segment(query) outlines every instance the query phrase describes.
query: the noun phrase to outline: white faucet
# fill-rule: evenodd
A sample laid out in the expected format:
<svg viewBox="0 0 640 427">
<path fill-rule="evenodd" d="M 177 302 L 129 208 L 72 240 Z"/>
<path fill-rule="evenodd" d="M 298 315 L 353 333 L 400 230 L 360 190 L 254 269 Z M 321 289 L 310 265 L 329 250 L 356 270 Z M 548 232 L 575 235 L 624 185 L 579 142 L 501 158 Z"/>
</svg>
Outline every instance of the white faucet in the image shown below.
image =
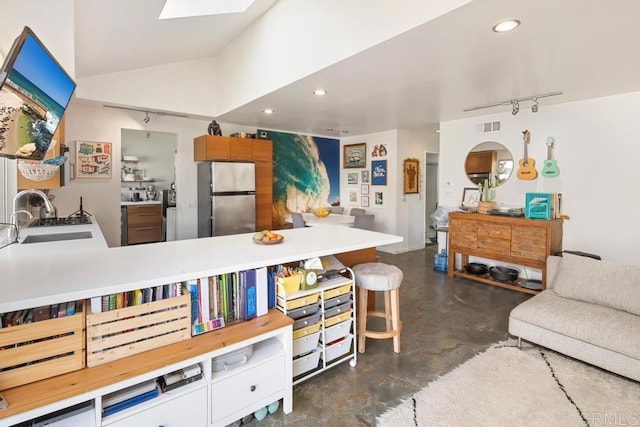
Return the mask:
<svg viewBox="0 0 640 427">
<path fill-rule="evenodd" d="M 11 224 L 13 224 L 15 228 L 15 241 L 19 240 L 19 225 L 17 219 L 17 214 L 22 213 L 27 213 L 30 219 L 34 217 L 28 211 L 22 210 L 18 210 L 18 202 L 21 197 L 27 194 L 35 194 L 40 196 L 43 200 L 45 205 L 45 209 L 47 213 L 51 213 L 55 211 L 55 209 L 51 202 L 45 193 L 39 190 L 33 189 L 27 189 L 21 191 L 17 193 L 13 199 L 13 212 L 10 219 Z"/>
</svg>

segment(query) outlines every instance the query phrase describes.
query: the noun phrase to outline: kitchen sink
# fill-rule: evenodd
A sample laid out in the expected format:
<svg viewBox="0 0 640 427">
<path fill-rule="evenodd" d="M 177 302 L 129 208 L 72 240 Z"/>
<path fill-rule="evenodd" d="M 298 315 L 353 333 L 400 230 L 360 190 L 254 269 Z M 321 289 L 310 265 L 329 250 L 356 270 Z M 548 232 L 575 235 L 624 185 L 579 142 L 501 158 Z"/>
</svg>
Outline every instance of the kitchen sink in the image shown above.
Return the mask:
<svg viewBox="0 0 640 427">
<path fill-rule="evenodd" d="M 49 242 L 70 240 L 85 239 L 89 239 L 93 237 L 92 233 L 89 231 L 84 231 L 80 232 L 56 233 L 52 234 L 32 235 L 27 236 L 22 242 L 23 244 L 32 243 L 36 243 Z"/>
</svg>

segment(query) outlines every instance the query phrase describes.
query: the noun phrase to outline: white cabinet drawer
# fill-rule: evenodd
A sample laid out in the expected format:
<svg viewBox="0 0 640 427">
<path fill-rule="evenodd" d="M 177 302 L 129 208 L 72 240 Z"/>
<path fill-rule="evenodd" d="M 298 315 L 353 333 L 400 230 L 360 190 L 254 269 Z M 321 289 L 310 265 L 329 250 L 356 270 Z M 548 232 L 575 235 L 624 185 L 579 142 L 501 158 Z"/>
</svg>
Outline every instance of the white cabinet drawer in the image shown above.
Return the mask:
<svg viewBox="0 0 640 427">
<path fill-rule="evenodd" d="M 293 356 L 295 357 L 299 355 L 304 354 L 316 349 L 320 336 L 320 330 L 314 334 L 297 339 L 293 341 Z"/>
<path fill-rule="evenodd" d="M 103 427 L 133 427 L 152 426 L 175 427 L 192 426 L 194 427 L 207 426 L 207 388 L 202 388 L 151 407 L 136 413 L 128 417 L 112 423 L 103 422 Z M 168 394 L 160 396 L 168 397 Z"/>
<path fill-rule="evenodd" d="M 330 327 L 325 330 L 325 340 L 326 340 L 325 344 L 329 345 L 334 341 L 338 339 L 342 338 L 348 335 L 351 331 L 351 326 L 353 322 L 352 318 L 335 325 Z"/>
<path fill-rule="evenodd" d="M 284 354 L 265 362 L 254 366 L 242 372 L 212 383 L 212 422 L 215 423 L 224 418 L 251 406 L 259 401 L 284 390 L 285 386 L 285 371 L 286 359 Z M 238 419 L 247 414 L 242 413 Z"/>
</svg>

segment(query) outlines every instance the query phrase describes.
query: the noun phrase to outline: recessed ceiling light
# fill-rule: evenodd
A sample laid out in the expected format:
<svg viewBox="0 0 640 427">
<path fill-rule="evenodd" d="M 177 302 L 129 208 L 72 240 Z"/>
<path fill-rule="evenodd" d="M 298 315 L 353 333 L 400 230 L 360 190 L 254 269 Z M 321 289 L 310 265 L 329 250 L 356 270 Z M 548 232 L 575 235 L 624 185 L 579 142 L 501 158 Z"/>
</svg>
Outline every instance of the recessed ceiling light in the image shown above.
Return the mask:
<svg viewBox="0 0 640 427">
<path fill-rule="evenodd" d="M 326 90 L 322 89 L 318 89 L 314 91 L 313 94 L 318 96 L 322 96 L 327 94 Z"/>
<path fill-rule="evenodd" d="M 273 114 L 274 112 L 274 110 L 269 108 L 265 109 L 263 111 L 264 114 Z"/>
<path fill-rule="evenodd" d="M 520 25 L 520 21 L 518 20 L 505 20 L 507 21 L 502 21 L 496 24 L 492 27 L 492 30 L 499 33 L 511 31 L 518 27 Z"/>
<path fill-rule="evenodd" d="M 334 128 L 326 128 L 326 131 L 334 131 Z"/>
<path fill-rule="evenodd" d="M 344 130 L 341 132 L 345 134 L 349 133 L 349 130 Z"/>
</svg>

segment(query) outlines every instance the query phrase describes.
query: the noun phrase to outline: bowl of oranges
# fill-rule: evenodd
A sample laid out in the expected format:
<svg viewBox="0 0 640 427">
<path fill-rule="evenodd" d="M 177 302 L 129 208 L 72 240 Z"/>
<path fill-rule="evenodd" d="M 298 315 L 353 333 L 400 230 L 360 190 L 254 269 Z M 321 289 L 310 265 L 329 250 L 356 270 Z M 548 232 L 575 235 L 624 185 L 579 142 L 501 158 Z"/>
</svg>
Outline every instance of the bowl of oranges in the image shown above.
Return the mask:
<svg viewBox="0 0 640 427">
<path fill-rule="evenodd" d="M 278 244 L 283 242 L 284 238 L 281 234 L 268 230 L 262 230 L 264 231 L 256 232 L 253 236 L 253 242 L 257 244 L 267 245 Z"/>
<path fill-rule="evenodd" d="M 331 208 L 318 208 L 313 211 L 313 212 L 315 216 L 320 217 L 327 217 L 331 212 Z"/>
</svg>

